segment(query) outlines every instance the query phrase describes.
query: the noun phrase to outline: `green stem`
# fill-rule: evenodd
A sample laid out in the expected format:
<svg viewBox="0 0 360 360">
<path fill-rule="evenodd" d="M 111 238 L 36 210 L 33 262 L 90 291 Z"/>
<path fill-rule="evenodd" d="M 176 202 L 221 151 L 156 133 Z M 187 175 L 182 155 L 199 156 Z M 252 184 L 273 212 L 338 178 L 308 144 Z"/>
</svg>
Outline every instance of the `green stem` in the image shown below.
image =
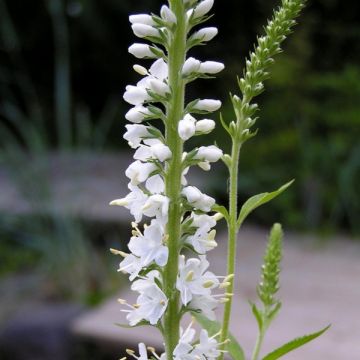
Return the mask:
<svg viewBox="0 0 360 360">
<path fill-rule="evenodd" d="M 258 335 L 251 360 L 258 360 L 260 352 L 264 338 L 265 333 L 263 332 L 265 331 L 261 330 L 260 331 Z"/>
<path fill-rule="evenodd" d="M 229 229 L 228 238 L 228 248 L 227 271 L 227 275 L 235 274 L 237 241 L 238 229 L 237 223 L 238 209 L 237 201 L 238 197 L 238 172 L 241 144 L 235 137 L 233 140 L 232 148 L 230 172 L 229 210 L 229 221 L 228 225 Z M 225 305 L 221 333 L 221 350 L 225 349 L 225 342 L 228 338 L 232 303 L 233 301 L 231 296 Z M 234 293 L 234 277 L 230 282 L 230 284 L 227 289 L 228 293 Z M 223 352 L 218 359 L 221 360 L 225 357 Z"/>
<path fill-rule="evenodd" d="M 166 135 L 166 143 L 172 153 L 172 157 L 167 170 L 166 185 L 166 194 L 170 200 L 167 229 L 169 254 L 168 261 L 164 274 L 164 281 L 165 293 L 169 300 L 167 309 L 164 319 L 164 334 L 165 346 L 168 360 L 172 360 L 173 356 L 173 352 L 179 340 L 180 317 L 179 304 L 179 294 L 176 290 L 176 284 L 178 269 L 179 254 L 181 230 L 181 217 L 182 213 L 180 196 L 181 188 L 183 142 L 178 134 L 178 124 L 183 115 L 184 109 L 185 85 L 181 75 L 182 68 L 185 61 L 186 53 L 186 41 L 187 37 L 185 11 L 184 4 L 182 0 L 172 0 L 170 3 L 171 8 L 177 18 L 177 23 L 168 52 L 169 80 L 169 84 L 172 91 L 172 97 L 167 110 Z"/>
</svg>

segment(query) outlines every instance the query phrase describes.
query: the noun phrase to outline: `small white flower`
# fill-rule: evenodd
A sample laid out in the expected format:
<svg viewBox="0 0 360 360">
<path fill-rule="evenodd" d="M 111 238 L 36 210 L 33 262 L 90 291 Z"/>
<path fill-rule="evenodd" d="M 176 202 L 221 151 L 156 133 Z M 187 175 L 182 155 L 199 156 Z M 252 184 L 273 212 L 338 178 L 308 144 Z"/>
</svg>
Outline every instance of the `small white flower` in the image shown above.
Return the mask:
<svg viewBox="0 0 360 360">
<path fill-rule="evenodd" d="M 137 15 L 133 15 L 129 16 L 129 20 L 131 24 L 143 24 L 151 26 L 155 25 L 155 23 L 153 20 L 152 16 L 147 14 L 135 14 Z"/>
<path fill-rule="evenodd" d="M 125 198 L 112 201 L 109 205 L 119 206 L 123 206 L 131 211 L 130 212 L 134 217 L 136 222 L 139 223 L 142 219 L 143 214 L 142 209 L 148 198 L 148 196 L 140 189 L 136 186 L 128 185 L 131 191 Z"/>
<path fill-rule="evenodd" d="M 148 45 L 146 44 L 136 43 L 132 45 L 131 45 L 128 50 L 130 54 L 131 54 L 137 58 L 141 58 L 139 59 L 146 58 L 156 58 L 157 56 L 151 51 L 151 47 Z"/>
<path fill-rule="evenodd" d="M 159 141 L 159 143 L 151 146 L 141 145 L 138 148 L 134 155 L 134 159 L 139 160 L 146 161 L 150 159 L 156 159 L 162 162 L 171 158 L 172 154 L 169 148 L 165 145 Z"/>
<path fill-rule="evenodd" d="M 223 155 L 223 154 L 222 150 L 217 147 L 213 145 L 209 146 L 203 146 L 198 149 L 197 154 L 193 157 L 196 159 L 209 162 L 217 162 Z"/>
<path fill-rule="evenodd" d="M 219 303 L 220 302 L 211 296 L 201 295 L 199 296 L 193 296 L 193 297 L 189 305 L 190 308 L 196 310 L 200 310 L 204 316 L 205 316 L 210 320 L 216 320 L 215 311 L 215 310 Z"/>
<path fill-rule="evenodd" d="M 135 186 L 147 180 L 151 173 L 157 170 L 157 168 L 155 164 L 151 163 L 144 163 L 138 160 L 130 164 L 125 173 L 128 178 L 130 179 L 131 183 L 131 185 L 135 185 Z"/>
<path fill-rule="evenodd" d="M 136 106 L 131 109 L 126 113 L 125 118 L 129 121 L 133 123 L 140 123 L 144 120 L 146 116 L 149 116 L 153 114 L 145 107 L 141 105 L 137 105 L 139 106 Z"/>
<path fill-rule="evenodd" d="M 180 120 L 178 126 L 178 132 L 181 139 L 185 141 L 189 139 L 194 135 L 195 135 L 196 129 L 196 120 L 190 114 L 186 114 L 188 115 L 185 115 L 184 119 Z"/>
<path fill-rule="evenodd" d="M 160 175 L 155 175 L 149 178 L 148 178 L 145 184 L 146 189 L 152 193 L 153 194 L 160 194 L 164 192 L 165 190 L 165 185 L 164 181 Z M 145 203 L 144 201 L 144 203 L 143 206 Z"/>
<path fill-rule="evenodd" d="M 214 4 L 214 0 L 204 0 L 197 5 L 194 10 L 194 18 L 198 18 L 203 16 L 207 14 L 212 8 Z"/>
<path fill-rule="evenodd" d="M 159 30 L 152 26 L 144 24 L 138 23 L 136 23 L 131 26 L 133 31 L 136 36 L 140 38 L 153 37 L 159 37 L 160 33 L 159 34 Z"/>
<path fill-rule="evenodd" d="M 170 10 L 168 6 L 164 5 L 161 8 L 161 9 L 160 13 L 163 20 L 170 24 L 175 24 L 177 21 L 175 14 Z"/>
<path fill-rule="evenodd" d="M 149 217 L 155 217 L 164 224 L 167 221 L 169 204 L 169 198 L 163 195 L 158 194 L 154 194 L 149 197 L 143 206 L 142 210 L 144 215 L 148 216 Z"/>
<path fill-rule="evenodd" d="M 199 358 L 203 357 L 204 359 L 211 360 L 215 360 L 221 355 L 221 351 L 217 348 L 219 347 L 219 343 L 215 340 L 214 335 L 213 337 L 209 337 L 209 335 L 207 331 L 203 329 L 202 329 L 200 333 L 200 339 L 199 343 L 195 345 L 193 353 L 196 359 L 196 355 L 200 357 Z"/>
<path fill-rule="evenodd" d="M 218 33 L 218 29 L 214 27 L 209 27 L 201 29 L 192 35 L 192 38 L 207 42 L 212 40 Z"/>
<path fill-rule="evenodd" d="M 128 141 L 129 146 L 134 149 L 140 146 L 140 144 L 143 140 L 145 138 L 149 136 L 151 134 L 148 132 L 148 128 L 144 125 L 141 125 L 136 124 L 132 125 L 126 125 L 127 132 L 124 134 L 123 138 Z"/>
<path fill-rule="evenodd" d="M 150 89 L 155 93 L 163 97 L 170 93 L 170 88 L 167 84 L 162 81 L 158 79 L 152 79 L 149 81 L 150 85 Z"/>
<path fill-rule="evenodd" d="M 214 204 L 215 204 L 215 200 L 209 196 L 205 194 L 203 194 L 200 190 L 193 186 L 186 186 L 182 191 L 182 193 L 186 198 L 190 205 L 194 207 L 194 208 L 205 212 L 209 212 Z"/>
<path fill-rule="evenodd" d="M 200 66 L 199 72 L 203 73 L 212 74 L 216 74 L 222 71 L 225 67 L 223 63 L 212 61 L 205 61 L 207 62 L 202 62 Z"/>
<path fill-rule="evenodd" d="M 134 354 L 133 353 L 129 354 L 129 355 L 138 360 L 149 360 L 146 347 L 144 343 L 140 343 L 138 346 L 139 350 L 139 356 L 137 356 Z"/>
<path fill-rule="evenodd" d="M 130 326 L 134 326 L 143 320 L 148 321 L 152 325 L 156 325 L 160 319 L 163 315 L 167 307 L 168 300 L 165 295 L 159 287 L 154 283 L 151 285 L 147 286 L 137 299 L 136 307 L 132 310 L 126 310 L 128 313 L 127 318 L 129 322 Z"/>
<path fill-rule="evenodd" d="M 194 109 L 198 110 L 203 111 L 213 112 L 218 110 L 221 106 L 221 101 L 217 100 L 207 99 L 203 99 L 205 100 L 199 100 L 194 107 Z"/>
<path fill-rule="evenodd" d="M 119 267 L 118 271 L 121 272 L 125 273 L 130 274 L 130 278 L 129 276 L 130 281 L 133 281 L 139 274 L 142 269 L 142 264 L 141 259 L 137 257 L 132 254 L 128 254 L 120 264 Z"/>
<path fill-rule="evenodd" d="M 139 258 L 143 267 L 145 267 L 152 263 L 153 261 L 160 266 L 165 266 L 167 262 L 168 258 L 168 248 L 164 244 L 164 229 L 162 225 L 156 220 L 152 220 L 150 226 L 146 227 L 143 234 L 137 234 L 137 236 L 131 237 L 128 247 L 132 253 Z"/>
<path fill-rule="evenodd" d="M 208 119 L 205 119 L 197 121 L 196 126 L 196 132 L 202 133 L 203 134 L 207 134 L 214 130 L 216 125 L 215 122 L 215 121 Z"/>
<path fill-rule="evenodd" d="M 145 88 L 137 86 L 129 85 L 126 88 L 126 92 L 125 92 L 123 97 L 125 101 L 132 105 L 133 105 L 137 106 L 142 104 L 146 101 L 152 100 L 151 99 L 151 97 L 148 93 Z"/>
<path fill-rule="evenodd" d="M 195 331 L 192 327 L 192 322 L 184 332 L 182 328 L 181 327 L 180 332 L 181 336 L 180 337 L 179 342 L 175 348 L 173 353 L 174 357 L 174 360 L 190 360 L 194 359 L 190 354 L 193 349 L 193 347 L 191 344 L 194 340 L 195 335 Z"/>
<path fill-rule="evenodd" d="M 179 272 L 176 287 L 180 292 L 182 303 L 186 306 L 192 299 L 194 295 L 202 295 L 211 296 L 211 290 L 219 285 L 219 282 L 216 276 L 210 271 L 206 271 L 209 265 L 208 262 L 204 256 L 200 256 L 200 258 L 192 258 L 185 261 L 184 257 L 180 255 L 179 264 Z"/>
<path fill-rule="evenodd" d="M 192 57 L 189 57 L 185 62 L 183 66 L 182 73 L 183 76 L 186 76 L 192 73 L 195 73 L 199 71 L 201 64 L 202 63 L 198 60 Z"/>
</svg>

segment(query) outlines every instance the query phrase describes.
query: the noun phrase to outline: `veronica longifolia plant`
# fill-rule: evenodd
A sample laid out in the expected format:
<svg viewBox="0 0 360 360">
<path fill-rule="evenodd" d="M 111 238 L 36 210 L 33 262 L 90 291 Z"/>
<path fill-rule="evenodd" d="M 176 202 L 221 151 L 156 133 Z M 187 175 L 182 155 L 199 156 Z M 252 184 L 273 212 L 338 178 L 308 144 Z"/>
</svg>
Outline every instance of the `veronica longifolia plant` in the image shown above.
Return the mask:
<svg viewBox="0 0 360 360">
<path fill-rule="evenodd" d="M 139 345 L 139 356 L 132 350 L 127 351 L 131 357 L 142 360 L 151 359 L 174 360 L 206 360 L 222 359 L 227 351 L 236 360 L 245 359 L 240 346 L 228 332 L 234 288 L 236 244 L 239 227 L 252 210 L 276 197 L 288 187 L 290 183 L 274 192 L 257 195 L 246 202 L 239 211 L 237 200 L 238 170 L 240 150 L 245 142 L 257 134 L 251 130 L 255 126 L 257 106 L 252 100 L 263 91 L 263 82 L 268 76 L 267 68 L 273 63 L 272 57 L 281 51 L 280 45 L 289 33 L 306 0 L 284 0 L 265 28 L 265 35 L 259 38 L 257 45 L 247 61 L 244 77 L 238 80 L 241 96 L 231 95 L 236 120 L 228 122 L 221 118 L 221 122 L 231 138 L 233 152 L 226 154 L 215 145 L 189 149 L 185 145 L 191 137 L 209 134 L 217 125 L 209 116 L 221 107 L 221 101 L 210 99 L 197 99 L 185 104 L 185 86 L 198 78 L 209 78 L 223 70 L 225 65 L 216 61 L 202 61 L 187 55 L 193 47 L 206 44 L 218 34 L 217 28 L 201 26 L 208 19 L 215 0 L 170 0 L 168 5 L 161 6 L 160 15 L 137 14 L 129 17 L 134 34 L 142 41 L 130 46 L 129 53 L 140 59 L 153 59 L 150 68 L 134 64 L 134 69 L 142 78 L 137 84 L 127 86 L 124 98 L 132 107 L 125 116 L 129 122 L 124 137 L 134 152 L 134 161 L 125 172 L 129 182 L 129 195 L 110 204 L 127 207 L 134 217 L 132 236 L 128 245 L 130 253 L 111 250 L 123 258 L 118 270 L 129 275 L 132 290 L 138 293 L 137 303 L 132 305 L 123 300 L 119 300 L 131 326 L 150 325 L 157 327 L 163 336 L 166 352 L 158 355 L 154 349 Z M 265 308 L 259 309 L 254 303 L 253 311 L 259 324 L 259 335 L 252 358 L 258 360 L 264 334 L 280 307 L 280 302 L 274 298 L 278 288 L 279 264 L 281 257 L 281 226 L 275 225 L 271 234 L 262 274 L 262 281 L 258 288 L 259 297 Z M 216 205 L 215 200 L 187 182 L 186 176 L 191 166 L 197 166 L 206 171 L 211 170 L 211 164 L 222 159 L 228 168 L 230 176 L 229 209 Z M 210 271 L 206 253 L 217 247 L 215 225 L 222 217 L 227 221 L 229 232 L 228 273 L 218 277 Z M 318 333 L 296 340 L 264 358 L 268 360 L 275 359 L 319 335 Z M 183 329 L 180 323 L 185 313 L 190 313 L 204 328 L 197 334 L 191 325 Z M 215 309 L 223 303 L 225 307 L 222 324 L 215 321 Z M 162 127 L 155 126 L 162 121 Z"/>
</svg>

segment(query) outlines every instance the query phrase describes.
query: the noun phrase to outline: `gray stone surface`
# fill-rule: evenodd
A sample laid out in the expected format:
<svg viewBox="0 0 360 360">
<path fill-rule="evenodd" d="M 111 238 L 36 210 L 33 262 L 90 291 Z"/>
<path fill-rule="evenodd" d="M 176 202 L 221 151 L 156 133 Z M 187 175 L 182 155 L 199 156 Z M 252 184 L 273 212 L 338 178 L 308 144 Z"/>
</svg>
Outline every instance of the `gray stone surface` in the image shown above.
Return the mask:
<svg viewBox="0 0 360 360">
<path fill-rule="evenodd" d="M 319 245 L 318 239 L 291 234 L 287 234 L 280 295 L 283 302 L 283 308 L 265 340 L 264 353 L 299 335 L 315 331 L 331 323 L 332 327 L 327 333 L 313 343 L 284 357 L 289 360 L 360 360 L 360 284 L 359 280 L 360 270 L 360 245 L 345 239 L 338 239 Z M 241 233 L 239 239 L 239 252 L 237 268 L 239 273 L 236 283 L 235 304 L 232 319 L 232 332 L 241 341 L 249 359 L 257 330 L 255 321 L 252 316 L 247 301 L 256 299 L 255 288 L 258 278 L 267 235 L 266 231 L 247 227 Z M 84 337 L 103 344 L 121 344 L 134 347 L 141 341 L 156 347 L 161 347 L 160 335 L 153 328 L 122 329 L 113 324 L 117 322 L 122 323 L 126 322 L 115 298 L 105 303 L 97 309 L 83 315 L 74 322 L 73 331 L 77 336 Z M 219 235 L 219 249 L 212 252 L 210 257 L 213 271 L 218 274 L 224 273 L 225 264 L 226 242 L 224 235 Z M 126 289 L 118 296 L 131 301 L 135 299 L 133 295 Z"/>
<path fill-rule="evenodd" d="M 72 337 L 70 331 L 70 325 L 74 318 L 80 314 L 81 309 L 78 305 L 64 304 L 55 304 L 38 306 L 34 308 L 29 306 L 21 311 L 7 322 L 0 334 L 0 352 L 6 359 L 17 360 L 62 360 L 69 359 L 72 345 Z"/>
</svg>

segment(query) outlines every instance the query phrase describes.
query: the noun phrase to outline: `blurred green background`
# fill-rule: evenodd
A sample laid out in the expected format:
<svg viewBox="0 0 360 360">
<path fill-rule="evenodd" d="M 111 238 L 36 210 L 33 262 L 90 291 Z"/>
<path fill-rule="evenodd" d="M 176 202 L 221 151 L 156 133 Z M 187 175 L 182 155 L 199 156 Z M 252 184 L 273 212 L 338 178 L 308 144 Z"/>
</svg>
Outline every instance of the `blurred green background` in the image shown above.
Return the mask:
<svg viewBox="0 0 360 360">
<path fill-rule="evenodd" d="M 120 246 L 114 235 L 119 229 L 101 220 L 59 211 L 57 207 L 58 198 L 51 191 L 52 181 L 48 174 L 55 165 L 55 179 L 63 174 L 56 165 L 76 162 L 72 169 L 82 170 L 77 165 L 95 158 L 97 162 L 107 165 L 108 154 L 123 156 L 129 161 L 126 143 L 122 139 L 125 124 L 124 115 L 128 108 L 121 98 L 126 84 L 137 82 L 138 76 L 130 70 L 135 60 L 126 51 L 135 40 L 128 23 L 128 14 L 152 10 L 157 13 L 162 1 L 146 0 L 0 0 L 0 182 L 6 179 L 27 202 L 27 209 L 23 209 L 1 183 L 0 208 L 0 276 L 21 272 L 39 265 L 51 279 L 51 285 L 45 281 L 46 297 L 75 298 L 89 304 L 96 304 L 119 286 L 109 274 L 116 264 L 104 253 L 104 249 L 114 244 Z M 259 135 L 244 147 L 241 161 L 240 192 L 242 201 L 256 193 L 273 190 L 293 178 L 297 181 L 288 193 L 254 214 L 251 221 L 266 226 L 275 221 L 282 221 L 289 229 L 322 233 L 339 232 L 354 236 L 360 232 L 359 212 L 360 156 L 360 2 L 353 0 L 314 0 L 310 2 L 296 29 L 272 69 L 273 76 L 266 84 L 267 90 L 259 99 L 261 111 L 258 123 Z M 241 74 L 244 60 L 277 1 L 269 0 L 235 1 L 217 1 L 211 24 L 219 27 L 221 33 L 210 45 L 195 50 L 192 55 L 203 60 L 210 59 L 224 62 L 227 69 L 215 80 L 197 82 L 189 88 L 189 100 L 195 96 L 220 98 L 224 103 L 222 111 L 228 122 L 233 116 L 228 98 L 229 91 L 237 92 L 235 74 Z M 220 167 L 216 173 L 212 173 L 209 186 L 220 202 L 226 201 L 225 169 Z M 228 140 L 219 125 L 217 131 L 206 140 L 227 148 Z M 111 170 L 118 179 L 125 176 L 115 166 Z M 96 173 L 85 173 L 90 179 Z M 102 182 L 93 186 L 102 188 Z"/>
</svg>

